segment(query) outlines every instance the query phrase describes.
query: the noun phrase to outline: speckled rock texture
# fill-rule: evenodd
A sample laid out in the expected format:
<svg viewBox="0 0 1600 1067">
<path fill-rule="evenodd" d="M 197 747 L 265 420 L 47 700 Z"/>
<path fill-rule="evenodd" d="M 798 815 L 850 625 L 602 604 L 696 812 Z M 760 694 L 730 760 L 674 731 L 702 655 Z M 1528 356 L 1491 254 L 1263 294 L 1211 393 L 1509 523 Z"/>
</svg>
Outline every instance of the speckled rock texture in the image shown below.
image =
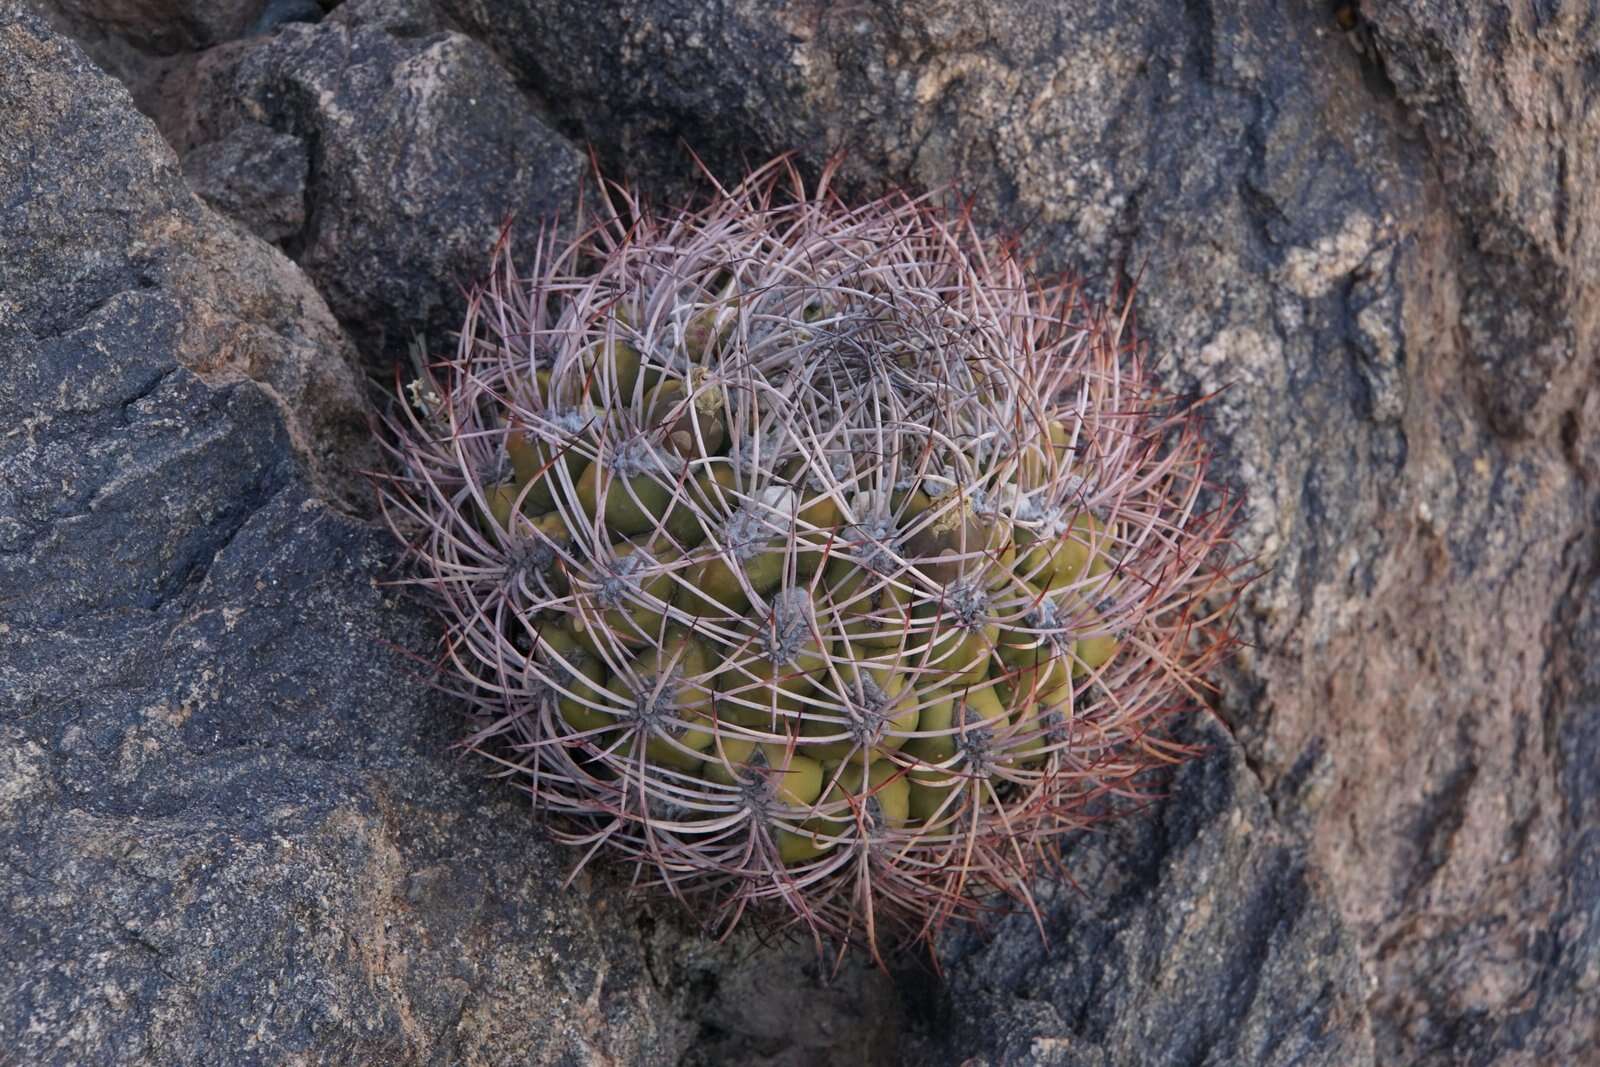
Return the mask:
<svg viewBox="0 0 1600 1067">
<path fill-rule="evenodd" d="M 600 1064 L 673 1062 L 690 1031 L 650 978 L 640 934 L 622 893 L 584 880 L 563 890 L 564 859 L 528 827 L 524 805 L 451 757 L 452 716 L 415 680 L 434 635 L 420 615 L 383 585 L 394 563 L 388 537 L 319 498 L 270 390 L 218 355 L 198 374 L 196 353 L 259 334 L 261 359 L 293 348 L 328 316 L 309 288 L 292 314 L 274 281 L 299 274 L 271 248 L 220 225 L 182 186 L 174 157 L 120 87 L 38 22 L 0 14 L 0 347 L 0 884 L 0 1062 L 23 1064 Z M 332 328 L 314 366 L 348 377 Z M 226 260 L 206 259 L 214 231 L 229 234 Z"/>
<path fill-rule="evenodd" d="M 78 0 L 21 0 L 22 5 L 47 19 L 58 30 L 76 40 L 104 70 L 118 77 L 137 95 L 171 62 L 224 43 L 269 34 L 286 22 L 317 21 L 340 0 Z"/>
<path fill-rule="evenodd" d="M 127 97 L 109 79 L 84 80 L 91 67 L 74 57 L 72 74 L 63 73 L 60 42 L 15 29 L 3 72 L 6 203 L 0 225 L 8 243 L 0 302 L 41 338 L 61 337 L 123 292 L 146 293 L 181 303 L 181 313 L 166 315 L 168 358 L 215 383 L 252 379 L 279 408 L 291 438 L 325 490 L 343 501 L 371 495 L 355 481 L 354 469 L 377 462 L 352 350 L 321 297 L 290 261 L 196 200 L 187 190 L 170 149 L 150 123 L 133 121 Z M 64 372 L 48 383 L 68 400 L 77 380 Z M 102 356 L 115 364 L 115 349 Z"/>
<path fill-rule="evenodd" d="M 320 24 L 284 24 L 273 34 L 163 63 L 140 95 L 199 182 L 196 191 L 265 238 L 276 242 L 303 268 L 373 368 L 387 377 L 395 357 L 419 333 L 438 351 L 464 315 L 465 293 L 482 275 L 504 224 L 516 221 L 516 249 L 531 250 L 540 222 L 570 214 L 582 165 L 581 151 L 546 127 L 509 74 L 484 45 L 442 27 L 423 5 L 369 2 L 345 4 Z M 262 155 L 269 138 L 276 154 Z"/>
<path fill-rule="evenodd" d="M 0 286 L 8 374 L 0 382 L 0 695 L 9 773 L 0 774 L 6 889 L 0 902 L 0 1046 L 25 1032 L 45 1062 L 137 1060 L 176 1040 L 231 1062 L 506 1062 L 531 1062 L 1135 1064 L 1363 1063 L 1513 1067 L 1587 1062 L 1600 1042 L 1600 636 L 1597 393 L 1600 6 L 1591 0 L 1276 4 L 1153 0 L 831 3 L 815 0 L 348 0 L 331 11 L 230 2 L 157 24 L 108 1 L 36 0 L 128 87 L 182 160 L 182 169 L 116 88 L 38 30 L 8 22 L 0 49 L 0 190 Z M 414 330 L 438 342 L 502 220 L 562 209 L 590 144 L 605 168 L 669 203 L 695 188 L 687 145 L 720 175 L 788 149 L 809 169 L 843 149 L 848 191 L 958 183 L 984 222 L 1020 233 L 1045 266 L 1078 269 L 1095 292 L 1128 291 L 1165 384 L 1207 402 L 1221 475 L 1242 503 L 1240 543 L 1264 570 L 1242 605 L 1247 646 L 1225 683 L 1213 757 L 1178 774 L 1163 805 L 1068 849 L 1074 890 L 1041 888 L 1049 945 L 1018 915 L 940 945 L 941 981 L 911 966 L 893 982 L 851 964 L 835 979 L 793 947 L 715 946 L 604 887 L 557 888 L 563 861 L 493 787 L 450 763 L 448 713 L 417 697 L 391 644 L 428 652 L 426 621 L 383 601 L 381 539 L 331 508 L 360 460 L 350 336 L 370 369 L 391 365 Z M 559 935 L 572 968 L 537 963 Z M 189 197 L 184 176 L 233 224 Z"/>
<path fill-rule="evenodd" d="M 300 234 L 306 223 L 306 183 L 310 162 L 306 142 L 290 134 L 280 133 L 261 123 L 246 121 L 229 131 L 228 136 L 193 147 L 182 160 L 185 183 L 202 199 L 264 240 L 280 242 Z"/>
<path fill-rule="evenodd" d="M 1012 915 L 989 930 L 959 931 L 940 945 L 944 979 L 911 1016 L 923 1022 L 903 1062 L 984 1067 L 1232 1064 L 1349 1067 L 1376 1063 L 1365 1011 L 1365 986 L 1352 964 L 1353 946 L 1293 838 L 1277 825 L 1267 800 L 1223 731 L 1209 724 L 1195 738 L 1214 754 L 1182 769 L 1165 785 L 1171 799 L 1143 815 L 1074 842 L 1064 857 L 1074 884 L 1045 885 L 1038 901 L 1047 941 L 1030 915 Z"/>
</svg>

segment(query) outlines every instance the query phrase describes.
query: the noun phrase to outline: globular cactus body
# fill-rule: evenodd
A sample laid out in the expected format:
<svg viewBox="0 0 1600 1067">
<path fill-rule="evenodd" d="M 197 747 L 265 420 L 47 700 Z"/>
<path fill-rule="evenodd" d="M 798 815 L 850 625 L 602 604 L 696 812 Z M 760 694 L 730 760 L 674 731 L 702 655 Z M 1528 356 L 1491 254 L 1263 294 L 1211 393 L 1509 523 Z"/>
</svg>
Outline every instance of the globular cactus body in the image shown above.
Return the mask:
<svg viewBox="0 0 1600 1067">
<path fill-rule="evenodd" d="M 571 840 L 631 857 L 646 882 L 714 902 L 723 917 L 784 909 L 816 933 L 876 943 L 889 930 L 929 937 L 948 919 L 975 914 L 997 890 L 1020 897 L 1061 836 L 1103 815 L 1109 798 L 1136 795 L 1141 773 L 1186 755 L 1158 727 L 1196 702 L 1205 669 L 1225 645 L 1224 514 L 1203 509 L 1205 457 L 1190 414 L 1159 408 L 1118 318 L 1086 307 L 1069 284 L 1039 284 L 1013 254 L 980 239 L 966 219 L 901 196 L 850 209 L 775 162 L 699 210 L 658 219 L 613 187 L 575 242 L 546 241 L 526 277 L 503 256 L 473 302 L 455 357 L 423 365 L 391 427 L 396 465 L 382 498 L 447 623 L 446 685 L 470 701 L 482 724 L 471 740 L 512 771 Z"/>
</svg>

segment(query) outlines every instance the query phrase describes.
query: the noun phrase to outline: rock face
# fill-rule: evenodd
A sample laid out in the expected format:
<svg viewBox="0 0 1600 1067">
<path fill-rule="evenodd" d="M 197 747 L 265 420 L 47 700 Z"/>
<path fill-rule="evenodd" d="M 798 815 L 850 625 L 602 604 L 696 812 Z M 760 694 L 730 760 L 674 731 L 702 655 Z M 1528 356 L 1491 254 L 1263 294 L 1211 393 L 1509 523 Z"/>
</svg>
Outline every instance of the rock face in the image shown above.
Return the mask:
<svg viewBox="0 0 1600 1067">
<path fill-rule="evenodd" d="M 1300 850 L 1276 824 L 1267 801 L 1225 733 L 1210 725 L 1199 737 L 1215 754 L 1180 770 L 1168 785 L 1171 799 L 1139 819 L 1112 824 L 1105 832 L 1074 842 L 1064 857 L 1075 885 L 1046 885 L 1038 902 L 1049 941 L 1042 942 L 1031 916 L 1012 915 L 991 931 L 961 931 L 940 946 L 945 979 L 918 1018 L 950 1022 L 923 1032 L 907 1063 L 1033 1064 L 1060 1067 L 1137 1064 L 1165 1067 L 1196 1063 L 1346 1067 L 1376 1062 L 1365 1020 L 1365 989 L 1348 935 L 1326 905 Z"/>
<path fill-rule="evenodd" d="M 565 859 L 528 830 L 522 804 L 449 758 L 450 716 L 419 682 L 402 649 L 427 654 L 433 634 L 383 583 L 393 563 L 387 537 L 313 496 L 303 460 L 268 388 L 223 365 L 195 373 L 197 345 L 224 353 L 235 336 L 257 337 L 260 358 L 296 350 L 278 316 L 316 327 L 327 315 L 308 288 L 296 320 L 272 285 L 295 271 L 259 241 L 233 234 L 223 261 L 205 258 L 217 222 L 182 188 L 173 156 L 119 87 L 36 21 L 0 16 L 0 195 L 0 262 L 6 265 L 0 304 L 0 423 L 0 805 L 0 1058 L 21 1063 L 649 1063 L 675 1060 L 688 1029 L 650 979 L 635 922 L 617 890 L 560 886 Z M 315 353 L 324 373 L 350 375 L 333 343 Z"/>
<path fill-rule="evenodd" d="M 52 14 L 123 78 L 182 159 L 182 169 L 114 86 L 33 22 L 0 22 L 0 191 L 1 330 L 8 359 L 0 449 L 0 880 L 0 1039 L 31 1060 L 138 1060 L 159 1050 L 342 1062 L 547 1062 L 823 1063 L 962 1063 L 1580 1063 L 1600 1041 L 1600 745 L 1596 353 L 1597 51 L 1593 4 L 1397 0 L 1382 5 L 1173 2 L 702 0 L 348 0 L 325 19 L 278 4 L 163 5 L 153 20 L 111 3 L 55 0 Z M 640 933 L 634 905 L 601 883 L 562 892 L 559 854 L 514 817 L 515 803 L 448 762 L 449 715 L 418 694 L 388 643 L 427 653 L 427 622 L 371 584 L 386 572 L 382 537 L 321 501 L 352 497 L 362 408 L 345 333 L 380 367 L 419 329 L 439 345 L 506 212 L 529 219 L 568 203 L 586 141 L 608 169 L 669 200 L 694 186 L 688 144 L 719 174 L 792 148 L 811 169 L 842 148 L 850 188 L 959 183 L 987 222 L 1020 230 L 1045 266 L 1080 269 L 1100 292 L 1137 282 L 1137 321 L 1168 387 L 1207 400 L 1222 473 L 1243 506 L 1239 542 L 1264 568 L 1243 605 L 1248 650 L 1225 681 L 1223 710 L 1239 743 L 1178 775 L 1170 802 L 1067 853 L 1082 894 L 1042 889 L 1050 946 L 1019 916 L 940 946 L 946 985 L 853 972 L 835 982 L 747 943 L 720 950 L 664 921 Z M 226 224 L 187 194 L 183 177 L 238 225 Z"/>
<path fill-rule="evenodd" d="M 1586 223 L 1600 208 L 1600 189 L 1594 180 L 1600 165 L 1600 119 L 1593 102 L 1600 52 L 1594 4 L 1466 5 L 1420 0 L 1402 5 L 1375 5 L 1367 30 L 1396 96 L 1418 121 L 1441 185 L 1450 197 L 1452 220 L 1467 240 L 1458 253 L 1461 265 L 1461 323 L 1477 398 L 1498 431 L 1507 436 L 1535 435 L 1571 408 L 1573 390 L 1587 386 L 1596 340 L 1593 282 L 1600 265 L 1600 240 Z"/>
<path fill-rule="evenodd" d="M 442 31 L 422 5 L 347 3 L 319 25 L 283 25 L 275 35 L 167 63 L 142 96 L 181 155 L 199 194 L 267 239 L 275 241 L 301 266 L 385 382 L 415 334 L 425 334 L 433 351 L 447 346 L 465 311 L 464 292 L 482 276 L 504 223 L 517 221 L 515 250 L 531 255 L 540 222 L 570 212 L 582 161 L 578 150 L 541 122 L 512 78 L 484 46 L 460 34 Z"/>
<path fill-rule="evenodd" d="M 367 407 L 352 369 L 355 357 L 323 301 L 290 262 L 197 203 L 184 186 L 170 150 L 150 124 L 130 121 L 125 98 L 117 104 L 115 123 L 103 117 L 112 83 L 100 79 L 98 93 L 88 93 L 76 76 L 45 76 L 38 67 L 61 47 L 30 32 L 16 37 L 6 71 L 5 177 L 13 199 L 0 224 L 9 248 L 0 299 L 39 337 L 60 337 L 125 292 L 181 293 L 185 313 L 166 316 L 170 359 L 215 382 L 251 378 L 277 402 L 292 438 L 322 484 L 344 501 L 370 495 L 354 482 L 353 469 L 377 462 L 367 426 Z M 114 189 L 114 206 L 97 206 Z M 63 388 L 74 382 L 63 364 Z M 49 155 L 48 173 L 36 157 Z"/>
<path fill-rule="evenodd" d="M 305 203 L 309 156 L 305 142 L 290 134 L 278 133 L 261 123 L 243 122 L 225 137 L 193 148 L 183 159 L 184 178 L 191 189 L 223 214 L 238 221 L 263 240 L 278 242 L 297 236 L 306 225 Z"/>
<path fill-rule="evenodd" d="M 223 43 L 268 32 L 282 24 L 295 21 L 317 21 L 324 13 L 324 4 L 316 0 L 23 0 L 50 20 L 58 29 L 76 39 L 99 65 L 133 87 L 141 86 L 172 57 L 185 55 Z M 327 0 L 326 6 L 332 7 L 339 0 Z"/>
<path fill-rule="evenodd" d="M 63 22 L 79 35 L 96 42 L 115 42 L 121 47 L 156 57 L 201 49 L 291 20 L 320 18 L 323 9 L 315 0 L 60 0 L 52 6 Z"/>
</svg>

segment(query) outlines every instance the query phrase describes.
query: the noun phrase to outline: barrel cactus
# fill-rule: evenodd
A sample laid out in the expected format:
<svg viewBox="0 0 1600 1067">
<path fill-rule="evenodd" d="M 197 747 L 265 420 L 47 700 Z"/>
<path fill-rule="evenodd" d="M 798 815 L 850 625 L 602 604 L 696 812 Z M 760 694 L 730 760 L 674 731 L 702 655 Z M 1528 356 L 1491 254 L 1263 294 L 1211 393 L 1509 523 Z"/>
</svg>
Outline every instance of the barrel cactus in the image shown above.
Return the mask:
<svg viewBox="0 0 1600 1067">
<path fill-rule="evenodd" d="M 546 236 L 523 272 L 501 248 L 490 278 L 475 292 L 453 356 L 420 360 L 389 425 L 395 467 L 381 485 L 384 508 L 447 627 L 438 677 L 473 710 L 469 742 L 526 789 L 557 833 L 584 851 L 630 860 L 639 882 L 682 898 L 726 925 L 749 913 L 777 917 L 823 939 L 878 945 L 922 939 L 1008 895 L 1022 899 L 1061 838 L 1139 795 L 1145 771 L 1188 755 L 1161 727 L 1199 702 L 1207 668 L 1226 645 L 1225 513 L 1212 502 L 1193 411 L 1153 394 L 1120 316 L 1089 305 L 1069 282 L 1040 282 L 1011 248 L 984 240 L 965 216 L 901 194 L 852 208 L 778 160 L 696 209 L 658 216 L 616 186 L 602 186 L 574 240 Z"/>
</svg>

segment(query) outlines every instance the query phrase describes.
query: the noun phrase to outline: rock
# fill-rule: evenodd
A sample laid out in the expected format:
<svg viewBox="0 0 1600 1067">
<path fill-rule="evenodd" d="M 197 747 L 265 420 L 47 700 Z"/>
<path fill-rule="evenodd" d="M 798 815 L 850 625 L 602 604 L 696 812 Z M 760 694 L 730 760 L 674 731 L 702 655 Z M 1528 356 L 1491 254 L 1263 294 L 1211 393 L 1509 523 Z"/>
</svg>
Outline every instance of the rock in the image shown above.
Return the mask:
<svg viewBox="0 0 1600 1067">
<path fill-rule="evenodd" d="M 481 276 L 504 223 L 515 222 L 513 250 L 530 256 L 541 224 L 558 213 L 569 215 L 582 164 L 578 152 L 534 115 L 513 79 L 483 46 L 457 33 L 438 32 L 425 7 L 347 2 L 322 24 L 283 26 L 272 36 L 171 64 L 143 100 L 199 179 L 202 194 L 265 238 L 278 241 L 307 274 L 386 383 L 416 333 L 425 333 L 433 351 L 449 351 L 464 311 L 464 291 Z M 296 194 L 305 206 L 297 224 L 290 226 Z"/>
<path fill-rule="evenodd" d="M 987 931 L 968 929 L 945 938 L 939 951 L 944 982 L 915 1016 L 929 1027 L 903 1058 L 906 1064 L 1083 1066 L 1213 1064 L 1354 1066 L 1375 1063 L 1365 1012 L 1365 986 L 1352 940 L 1326 901 L 1299 845 L 1277 826 L 1265 797 L 1227 734 L 1208 723 L 1196 736 L 1212 753 L 1171 777 L 1168 799 L 1142 817 L 1107 825 L 1106 833 L 1083 837 L 1068 848 L 1064 865 L 1073 882 L 1042 885 L 1037 902 L 1049 941 L 1043 942 L 1032 916 L 1014 913 Z"/>
<path fill-rule="evenodd" d="M 691 1063 L 858 1062 L 863 1048 L 889 1060 L 905 1020 L 892 987 L 858 961 L 826 978 L 804 945 L 773 954 L 745 937 L 720 951 L 663 923 L 646 936 L 604 878 L 559 888 L 565 854 L 552 853 L 506 792 L 484 787 L 441 755 L 453 731 L 443 701 L 422 689 L 399 649 L 428 650 L 432 632 L 417 610 L 379 584 L 393 563 L 384 534 L 334 512 L 310 494 L 293 439 L 261 386 L 236 376 L 203 381 L 178 362 L 204 268 L 152 273 L 97 232 L 82 238 L 61 220 L 95 216 L 201 219 L 167 229 L 197 246 L 211 216 L 182 191 L 169 157 L 112 87 L 32 22 L 7 22 L 0 43 L 31 92 L 9 91 L 29 137 L 36 129 L 97 163 L 66 182 L 9 151 L 6 191 L 60 182 L 50 213 L 24 217 L 4 232 L 7 251 L 29 247 L 47 227 L 60 227 L 60 247 L 35 259 L 4 323 L 21 372 L 8 381 L 6 414 L 31 430 L 7 439 L 6 469 L 23 472 L 5 505 L 7 648 L 0 675 L 7 703 L 3 934 L 17 949 L 0 975 L 1 1036 L 28 1058 L 229 1061 L 251 1046 L 336 1062 L 675 1062 L 692 1040 Z M 260 261 L 281 262 L 260 243 L 236 235 L 234 272 L 204 291 L 245 304 Z M 41 298 L 91 243 L 105 255 L 93 285 L 56 308 Z M 1337 919 L 1305 888 L 1286 926 L 1337 928 Z M 138 231 L 148 260 L 189 256 L 152 225 Z M 1348 954 L 1334 950 L 1315 973 L 1353 982 Z M 1328 1048 L 1351 1048 L 1359 1016 L 1329 1037 Z M 264 45 L 224 47 L 243 69 Z M 946 966 L 979 968 L 975 954 L 952 950 Z"/>
<path fill-rule="evenodd" d="M 1568 774 L 1572 673 L 1596 648 L 1570 625 L 1594 578 L 1596 299 L 1593 69 L 1596 49 L 1584 5 L 1457 4 L 1420 0 L 1382 5 L 1175 4 L 1148 0 L 1045 6 L 1018 0 L 983 5 L 907 0 L 883 6 L 634 0 L 591 12 L 577 2 L 439 0 L 453 20 L 502 54 L 560 127 L 595 144 L 606 167 L 659 190 L 685 185 L 684 142 L 721 174 L 777 151 L 799 149 L 805 167 L 843 149 L 852 187 L 958 182 L 986 221 L 1020 230 L 1045 267 L 1075 267 L 1102 293 L 1138 280 L 1137 324 L 1168 387 L 1207 402 L 1224 478 L 1241 500 L 1240 550 L 1264 569 L 1242 606 L 1248 648 L 1227 684 L 1225 710 L 1282 823 L 1305 840 L 1357 935 L 1368 974 L 1378 1062 L 1415 1064 L 1576 1062 L 1600 1027 L 1600 1010 L 1551 948 L 1588 929 L 1572 909 L 1587 876 L 1574 851 L 1594 821 L 1590 778 Z"/>
<path fill-rule="evenodd" d="M 1567 643 L 1558 653 L 1570 668 L 1568 685 L 1560 696 L 1568 710 L 1560 722 L 1556 756 L 1562 812 L 1560 831 L 1563 837 L 1560 896 L 1550 916 L 1547 969 L 1519 1024 L 1527 1028 L 1524 1038 L 1530 1059 L 1548 1062 L 1579 1058 L 1595 1045 L 1592 1020 L 1600 1015 L 1600 657 L 1593 651 L 1600 647 L 1600 588 L 1590 582 L 1580 600 L 1567 605 L 1578 612 Z M 1540 1025 L 1544 1019 L 1571 1020 L 1575 1025 L 1572 1031 Z"/>
<path fill-rule="evenodd" d="M 48 6 L 55 17 L 73 36 L 97 43 L 115 42 L 119 51 L 129 50 L 154 57 L 197 51 L 244 35 L 267 18 L 267 8 L 283 8 L 282 0 L 52 0 Z M 97 61 L 102 56 L 91 51 Z"/>
<path fill-rule="evenodd" d="M 164 56 L 196 51 L 245 36 L 264 33 L 289 22 L 318 22 L 324 13 L 319 0 L 50 0 L 49 7 L 75 36 L 92 40 L 113 41 L 147 55 Z M 338 0 L 328 0 L 329 8 Z"/>
<path fill-rule="evenodd" d="M 1508 434 L 1535 433 L 1570 406 L 1570 391 L 1588 379 L 1597 340 L 1592 287 L 1600 271 L 1600 243 L 1584 223 L 1600 210 L 1600 114 L 1590 101 L 1600 49 L 1591 27 L 1595 13 L 1581 5 L 1460 5 L 1427 0 L 1376 6 L 1364 28 L 1396 96 L 1416 119 L 1467 244 L 1458 251 L 1463 276 L 1461 320 L 1471 381 L 1494 428 Z"/>
<path fill-rule="evenodd" d="M 827 152 L 835 109 L 841 104 L 818 79 L 828 74 L 811 66 L 813 58 L 826 62 L 823 49 L 809 50 L 806 45 L 827 6 L 810 1 L 786 6 L 778 0 L 626 0 L 594 6 L 581 0 L 435 0 L 435 6 L 466 32 L 495 50 L 526 85 L 537 86 L 542 108 L 563 131 L 596 147 L 612 176 L 645 177 L 645 188 L 667 202 L 695 187 L 687 151 L 696 152 L 725 176 L 736 178 L 745 164 L 760 164 L 776 152 L 804 148 L 813 158 Z M 839 23 L 873 19 L 867 7 L 840 8 Z M 878 99 L 857 99 L 849 112 L 865 114 L 893 104 Z"/>
<path fill-rule="evenodd" d="M 15 207 L 0 215 L 0 239 L 27 256 L 9 257 L 3 298 L 12 317 L 38 338 L 59 338 L 117 299 L 142 292 L 173 307 L 162 319 L 171 359 L 215 383 L 247 378 L 258 382 L 279 405 L 291 439 L 311 467 L 315 479 L 339 500 L 366 505 L 371 491 L 353 473 L 377 462 L 350 349 L 322 300 L 288 260 L 205 208 L 186 190 L 171 152 L 148 122 L 134 121 L 125 91 L 108 79 L 97 78 L 92 97 L 86 98 L 76 76 L 42 74 L 82 63 L 62 58 L 62 45 L 27 22 L 8 21 L 10 55 L 0 87 L 0 106 L 9 117 L 0 146 L 0 167 Z M 70 363 L 62 365 L 64 394 L 77 387 Z M 50 145 L 50 171 L 36 161 L 39 145 Z M 114 210 L 97 206 L 113 188 L 119 196 Z"/>
<path fill-rule="evenodd" d="M 855 1067 L 860 1064 L 889 1065 L 899 1062 L 902 1033 L 909 1025 L 903 983 L 877 968 L 862 954 L 821 958 L 810 940 L 788 940 L 744 931 L 720 946 L 697 945 L 673 933 L 673 943 L 656 954 L 660 982 L 686 994 L 682 1011 L 696 1026 L 696 1036 L 677 1067 Z"/>
<path fill-rule="evenodd" d="M 266 241 L 280 241 L 299 233 L 305 224 L 306 184 L 309 160 L 305 142 L 296 136 L 277 133 L 262 124 L 246 121 L 220 139 L 195 147 L 183 160 L 183 172 L 188 185 L 209 204 Z"/>
<path fill-rule="evenodd" d="M 223 43 L 272 32 L 279 25 L 296 21 L 318 21 L 324 12 L 319 0 L 21 0 L 48 20 L 61 32 L 75 39 L 97 64 L 123 81 L 138 96 L 173 58 L 189 55 Z"/>
<path fill-rule="evenodd" d="M 292 315 L 283 284 L 298 273 L 272 249 L 221 224 L 183 189 L 173 156 L 121 89 L 35 19 L 0 14 L 0 202 L 0 261 L 7 265 L 0 329 L 8 369 L 0 385 L 0 852 L 0 1048 L 24 1063 L 672 1063 L 690 1036 L 670 997 L 655 986 L 627 894 L 585 877 L 562 889 L 569 853 L 556 853 L 529 824 L 525 804 L 448 756 L 452 719 L 406 652 L 427 655 L 437 637 L 426 618 L 387 583 L 395 561 L 388 536 L 319 499 L 277 398 L 232 361 L 236 336 L 251 335 L 262 363 L 314 348 L 329 382 L 348 382 L 332 325 L 309 288 Z M 292 330 L 325 332 L 323 348 Z"/>
</svg>

